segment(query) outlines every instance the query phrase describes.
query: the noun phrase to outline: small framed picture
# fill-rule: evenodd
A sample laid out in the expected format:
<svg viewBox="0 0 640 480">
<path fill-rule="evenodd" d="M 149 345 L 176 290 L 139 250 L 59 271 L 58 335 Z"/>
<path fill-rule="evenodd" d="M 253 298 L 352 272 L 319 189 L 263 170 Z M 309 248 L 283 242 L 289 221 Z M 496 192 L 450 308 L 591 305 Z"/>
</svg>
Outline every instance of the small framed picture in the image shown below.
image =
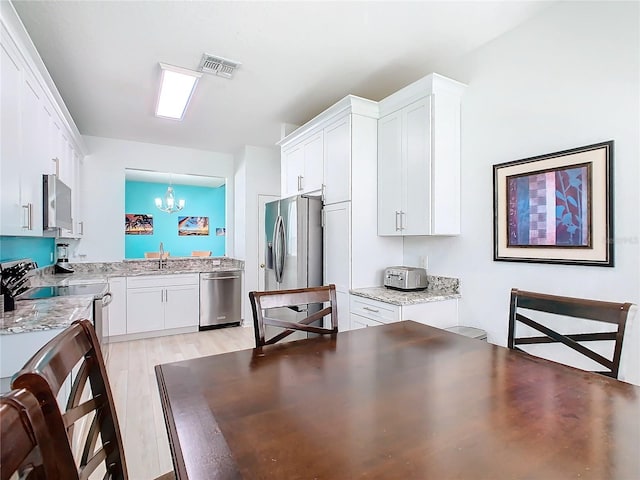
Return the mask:
<svg viewBox="0 0 640 480">
<path fill-rule="evenodd" d="M 153 235 L 153 216 L 149 214 L 125 214 L 125 235 Z"/>
<path fill-rule="evenodd" d="M 202 236 L 209 235 L 209 217 L 186 216 L 178 217 L 178 236 Z"/>
</svg>

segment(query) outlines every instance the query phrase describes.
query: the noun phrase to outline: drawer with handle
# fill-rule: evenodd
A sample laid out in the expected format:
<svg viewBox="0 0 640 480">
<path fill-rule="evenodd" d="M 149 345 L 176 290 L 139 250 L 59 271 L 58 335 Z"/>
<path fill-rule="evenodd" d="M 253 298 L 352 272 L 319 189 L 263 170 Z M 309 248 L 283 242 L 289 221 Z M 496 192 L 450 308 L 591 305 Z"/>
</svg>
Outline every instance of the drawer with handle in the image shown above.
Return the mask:
<svg viewBox="0 0 640 480">
<path fill-rule="evenodd" d="M 370 299 L 354 295 L 350 295 L 350 313 L 366 317 L 373 320 L 383 323 L 390 323 L 400 321 L 400 307 L 395 305 L 390 304 Z"/>
</svg>

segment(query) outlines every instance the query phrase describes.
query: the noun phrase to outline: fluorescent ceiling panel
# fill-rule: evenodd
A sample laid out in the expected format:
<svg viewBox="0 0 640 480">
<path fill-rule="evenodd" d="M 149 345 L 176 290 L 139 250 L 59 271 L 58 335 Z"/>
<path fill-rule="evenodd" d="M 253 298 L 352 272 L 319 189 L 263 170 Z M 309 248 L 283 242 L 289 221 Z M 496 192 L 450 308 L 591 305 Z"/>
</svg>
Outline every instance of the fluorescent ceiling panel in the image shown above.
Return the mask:
<svg viewBox="0 0 640 480">
<path fill-rule="evenodd" d="M 161 63 L 160 64 L 162 71 L 160 90 L 156 110 L 156 116 L 166 118 L 182 120 L 198 80 L 202 75 L 202 73 Z"/>
</svg>

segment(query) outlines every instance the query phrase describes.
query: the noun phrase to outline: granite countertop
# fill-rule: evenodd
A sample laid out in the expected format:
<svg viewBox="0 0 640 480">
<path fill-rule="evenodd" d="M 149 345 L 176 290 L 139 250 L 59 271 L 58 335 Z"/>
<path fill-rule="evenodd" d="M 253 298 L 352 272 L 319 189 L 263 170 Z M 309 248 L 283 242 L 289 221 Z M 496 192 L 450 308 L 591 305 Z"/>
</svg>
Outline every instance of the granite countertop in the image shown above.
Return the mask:
<svg viewBox="0 0 640 480">
<path fill-rule="evenodd" d="M 3 314 L 0 318 L 0 335 L 31 332 L 35 331 L 66 328 L 75 320 L 86 318 L 91 318 L 94 296 L 93 295 L 57 297 L 45 299 L 17 301 L 15 310 Z"/>
<path fill-rule="evenodd" d="M 31 278 L 31 286 L 59 285 L 60 286 L 87 283 L 107 283 L 110 277 L 128 277 L 150 275 L 164 275 L 198 273 L 204 273 L 220 271 L 231 271 L 244 270 L 244 262 L 239 260 L 226 257 L 220 258 L 207 257 L 199 258 L 172 258 L 168 258 L 164 269 L 158 268 L 158 259 L 127 260 L 119 262 L 83 263 L 73 263 L 69 265 L 74 269 L 74 273 L 62 274 L 55 274 L 53 267 L 47 267 L 37 272 Z"/>
<path fill-rule="evenodd" d="M 350 290 L 351 294 L 399 306 L 439 301 L 462 298 L 459 292 L 459 280 L 456 278 L 433 276 L 428 276 L 428 288 L 424 290 L 410 291 L 402 291 L 387 288 L 383 286 L 379 287 L 370 287 Z"/>
</svg>

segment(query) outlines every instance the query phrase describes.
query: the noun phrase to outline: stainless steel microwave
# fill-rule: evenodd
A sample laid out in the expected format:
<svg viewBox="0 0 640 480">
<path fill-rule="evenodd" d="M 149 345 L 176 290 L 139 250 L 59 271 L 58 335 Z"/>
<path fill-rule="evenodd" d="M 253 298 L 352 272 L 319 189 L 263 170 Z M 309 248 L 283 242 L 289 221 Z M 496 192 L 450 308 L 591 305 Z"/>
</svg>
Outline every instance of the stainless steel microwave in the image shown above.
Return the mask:
<svg viewBox="0 0 640 480">
<path fill-rule="evenodd" d="M 46 230 L 61 228 L 72 230 L 72 202 L 71 189 L 54 174 L 45 174 L 43 177 L 43 228 Z"/>
</svg>

